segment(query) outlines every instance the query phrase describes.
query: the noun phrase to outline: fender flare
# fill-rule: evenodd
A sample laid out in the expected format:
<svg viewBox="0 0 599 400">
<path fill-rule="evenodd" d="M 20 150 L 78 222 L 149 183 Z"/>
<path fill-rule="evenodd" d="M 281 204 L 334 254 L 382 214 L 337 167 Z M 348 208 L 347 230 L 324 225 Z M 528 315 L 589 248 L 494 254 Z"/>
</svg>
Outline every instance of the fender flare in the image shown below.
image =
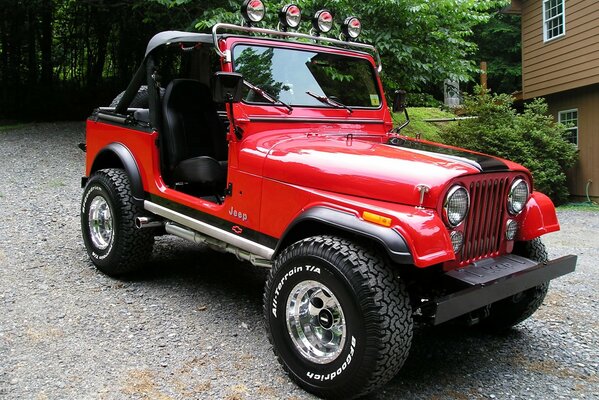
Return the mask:
<svg viewBox="0 0 599 400">
<path fill-rule="evenodd" d="M 145 193 L 138 165 L 134 157 L 127 147 L 121 143 L 111 143 L 98 152 L 92 164 L 90 175 L 97 170 L 105 168 L 115 167 L 113 162 L 115 157 L 119 160 L 129 179 L 131 187 L 131 191 L 134 202 L 143 206 L 143 202 L 145 199 Z"/>
<path fill-rule="evenodd" d="M 549 197 L 539 192 L 533 191 L 526 205 L 523 220 L 521 224 L 522 228 L 516 240 L 528 241 L 546 234 L 561 230 L 556 213 L 555 206 Z"/>
<path fill-rule="evenodd" d="M 373 224 L 360 219 L 351 213 L 323 206 L 315 206 L 305 211 L 295 219 L 291 223 L 284 233 L 275 250 L 276 255 L 281 249 L 281 247 L 285 240 L 294 229 L 296 227 L 302 223 L 309 222 L 317 222 L 334 228 L 352 233 L 372 240 L 380 244 L 386 251 L 391 259 L 398 264 L 413 264 L 413 258 L 408 246 L 403 236 L 397 231 L 393 229 Z"/>
</svg>

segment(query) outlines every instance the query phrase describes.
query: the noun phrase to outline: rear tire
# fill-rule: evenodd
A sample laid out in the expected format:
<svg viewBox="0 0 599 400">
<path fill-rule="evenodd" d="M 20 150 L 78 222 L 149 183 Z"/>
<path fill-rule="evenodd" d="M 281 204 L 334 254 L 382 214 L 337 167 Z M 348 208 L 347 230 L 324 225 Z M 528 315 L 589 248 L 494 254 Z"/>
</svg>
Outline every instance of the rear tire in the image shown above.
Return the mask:
<svg viewBox="0 0 599 400">
<path fill-rule="evenodd" d="M 412 310 L 405 286 L 376 251 L 358 245 L 348 240 L 330 236 L 316 236 L 299 241 L 285 249 L 276 260 L 267 280 L 264 297 L 264 311 L 274 352 L 284 369 L 299 386 L 319 396 L 344 399 L 358 397 L 374 390 L 393 378 L 403 365 L 408 355 L 412 338 Z"/>
<path fill-rule="evenodd" d="M 529 318 L 541 306 L 549 288 L 549 281 L 543 284 L 532 288 L 505 299 L 492 304 L 490 308 L 490 312 L 489 316 L 480 322 L 480 327 L 488 331 L 505 331 Z M 545 247 L 539 238 L 526 242 L 520 242 L 516 243 L 513 253 L 540 262 L 546 262 L 549 258 Z"/>
<path fill-rule="evenodd" d="M 148 230 L 139 229 L 135 228 L 135 218 L 142 215 L 141 211 L 133 201 L 128 175 L 121 169 L 111 169 L 99 170 L 91 176 L 84 190 L 81 209 L 81 226 L 84 243 L 91 260 L 98 269 L 108 275 L 115 276 L 132 272 L 141 268 L 148 260 L 152 252 L 154 238 Z"/>
</svg>

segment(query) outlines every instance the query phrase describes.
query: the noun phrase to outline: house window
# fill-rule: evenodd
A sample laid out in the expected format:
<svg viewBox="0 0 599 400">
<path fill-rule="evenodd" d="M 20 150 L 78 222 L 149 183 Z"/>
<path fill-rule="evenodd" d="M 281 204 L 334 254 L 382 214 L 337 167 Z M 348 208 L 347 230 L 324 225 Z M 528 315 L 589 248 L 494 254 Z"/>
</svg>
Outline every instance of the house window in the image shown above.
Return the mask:
<svg viewBox="0 0 599 400">
<path fill-rule="evenodd" d="M 577 146 L 578 146 L 578 109 L 572 109 L 558 112 L 558 121 L 567 127 L 566 140 L 567 140 Z"/>
<path fill-rule="evenodd" d="M 548 41 L 563 36 L 565 33 L 565 0 L 543 0 L 543 21 L 544 41 Z"/>
</svg>

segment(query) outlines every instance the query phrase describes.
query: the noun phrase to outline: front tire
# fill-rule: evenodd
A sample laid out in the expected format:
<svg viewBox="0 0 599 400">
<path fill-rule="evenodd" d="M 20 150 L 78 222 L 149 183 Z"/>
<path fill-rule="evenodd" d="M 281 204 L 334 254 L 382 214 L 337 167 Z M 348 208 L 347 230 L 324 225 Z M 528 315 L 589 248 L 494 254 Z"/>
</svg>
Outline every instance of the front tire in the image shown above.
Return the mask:
<svg viewBox="0 0 599 400">
<path fill-rule="evenodd" d="M 542 284 L 495 303 L 491 304 L 489 316 L 481 321 L 480 327 L 488 331 L 495 332 L 499 332 L 507 330 L 532 316 L 541 305 L 547 293 L 549 286 L 549 282 Z M 546 262 L 549 258 L 545 247 L 539 237 L 530 241 L 516 243 L 513 253 L 540 262 Z"/>
<path fill-rule="evenodd" d="M 390 380 L 401 368 L 408 355 L 412 338 L 412 310 L 404 284 L 397 278 L 384 260 L 374 251 L 337 237 L 319 236 L 299 241 L 285 249 L 276 260 L 266 284 L 264 299 L 264 311 L 269 331 L 269 338 L 277 358 L 291 378 L 306 390 L 323 397 L 349 399 L 368 393 Z"/>
<path fill-rule="evenodd" d="M 128 176 L 122 169 L 111 168 L 99 170 L 91 176 L 84 190 L 81 209 L 81 226 L 84 243 L 87 251 L 92 261 L 97 268 L 108 275 L 117 276 L 138 270 L 146 263 L 152 252 L 154 238 L 149 231 L 135 228 L 135 217 L 141 216 L 141 211 L 133 201 Z"/>
</svg>

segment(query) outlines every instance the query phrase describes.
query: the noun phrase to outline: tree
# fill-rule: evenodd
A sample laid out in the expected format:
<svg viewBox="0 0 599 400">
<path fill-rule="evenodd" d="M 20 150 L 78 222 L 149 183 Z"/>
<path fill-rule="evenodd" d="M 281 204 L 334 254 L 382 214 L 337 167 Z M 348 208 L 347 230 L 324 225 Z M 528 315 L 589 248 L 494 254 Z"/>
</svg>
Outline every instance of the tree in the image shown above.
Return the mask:
<svg viewBox="0 0 599 400">
<path fill-rule="evenodd" d="M 3 0 L 0 17 L 0 118 L 29 119 L 84 118 L 96 106 L 109 103 L 111 98 L 125 87 L 141 61 L 148 40 L 157 32 L 170 29 L 207 31 L 217 22 L 240 23 L 239 10 L 242 0 L 117 0 Z M 496 4 L 497 0 L 373 0 L 366 2 L 352 2 L 348 0 L 297 0 L 305 14 L 302 32 L 309 31 L 309 16 L 322 7 L 329 8 L 336 16 L 337 27 L 331 35 L 339 36 L 339 23 L 348 15 L 359 15 L 365 29 L 361 40 L 376 45 L 382 56 L 384 67 L 382 78 L 389 94 L 398 87 L 417 92 L 440 84 L 446 78 L 466 80 L 476 71 L 476 65 L 470 59 L 476 47 L 470 39 L 473 27 L 489 19 L 487 11 Z M 267 0 L 267 20 L 261 25 L 274 28 L 277 24 L 277 10 L 284 2 Z"/>
<path fill-rule="evenodd" d="M 577 157 L 577 152 L 574 146 L 566 140 L 566 130 L 564 126 L 555 122 L 552 116 L 547 115 L 548 107 L 544 100 L 540 98 L 526 104 L 524 114 L 517 114 L 512 106 L 513 97 L 506 94 L 492 94 L 477 87 L 473 91 L 480 94 L 465 96 L 464 111 L 468 114 L 477 116 L 477 118 L 460 121 L 445 128 L 442 137 L 447 144 L 462 147 L 512 160 L 525 166 L 532 172 L 536 189 L 548 195 L 558 204 L 568 199 L 567 181 L 565 171 L 574 165 Z"/>
<path fill-rule="evenodd" d="M 474 56 L 477 61 L 486 61 L 488 65 L 488 87 L 496 93 L 512 93 L 521 89 L 521 16 L 504 14 L 498 10 L 492 14 L 488 22 L 475 27 L 473 37 L 478 49 Z"/>
<path fill-rule="evenodd" d="M 122 0 L 118 1 L 100 0 L 3 0 L 0 10 L 0 112 L 0 118 L 21 119 L 82 119 L 100 104 L 106 103 L 127 85 L 133 73 L 140 64 L 148 39 L 161 30 L 191 28 L 197 14 L 205 10 L 199 7 L 195 13 L 194 7 L 171 9 L 150 0 Z"/>
<path fill-rule="evenodd" d="M 434 1 L 418 0 L 373 0 L 365 2 L 358 2 L 347 0 L 300 0 L 296 3 L 304 10 L 304 21 L 320 8 L 326 8 L 334 13 L 337 26 L 331 36 L 338 36 L 340 23 L 347 15 L 358 15 L 362 21 L 364 30 L 360 40 L 374 44 L 381 54 L 384 66 L 382 78 L 389 93 L 399 87 L 413 91 L 420 91 L 431 83 L 439 85 L 446 79 L 466 81 L 477 71 L 475 64 L 470 57 L 476 49 L 475 44 L 469 40 L 474 26 L 487 21 L 489 17 L 488 10 L 497 6 L 498 0 L 438 0 Z M 238 12 L 241 2 L 228 0 L 224 2 L 218 2 L 218 6 L 209 8 L 197 16 L 196 27 L 200 30 L 206 30 L 218 22 L 238 23 L 240 18 Z M 277 23 L 276 11 L 283 3 L 270 1 L 264 1 L 269 11 L 263 26 L 275 27 Z M 190 5 L 192 0 L 153 0 L 174 8 Z M 303 31 L 307 31 L 308 21 L 302 25 Z"/>
</svg>

